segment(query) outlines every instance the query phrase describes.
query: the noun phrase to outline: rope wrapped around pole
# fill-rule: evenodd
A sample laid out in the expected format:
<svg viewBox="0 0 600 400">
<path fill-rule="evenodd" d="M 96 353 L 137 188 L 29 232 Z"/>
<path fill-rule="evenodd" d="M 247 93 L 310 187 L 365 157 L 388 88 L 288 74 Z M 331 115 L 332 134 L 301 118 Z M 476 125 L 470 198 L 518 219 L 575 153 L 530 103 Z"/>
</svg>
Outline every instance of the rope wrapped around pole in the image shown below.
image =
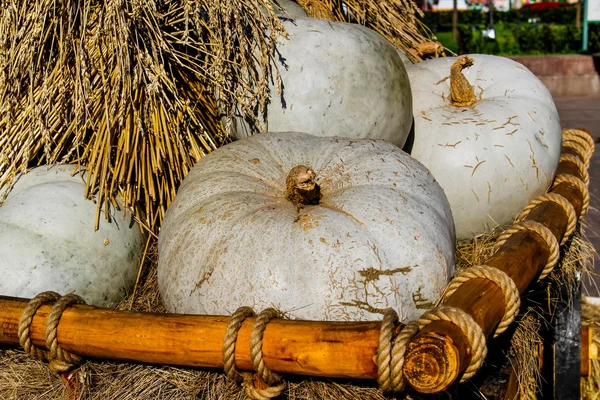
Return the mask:
<svg viewBox="0 0 600 400">
<path fill-rule="evenodd" d="M 505 330 L 518 311 L 514 294 L 517 290 L 520 296 L 531 283 L 548 275 L 557 263 L 559 250 L 557 244 L 564 245 L 573 233 L 579 219 L 589 204 L 588 182 L 589 178 L 586 167 L 594 150 L 594 143 L 588 132 L 580 130 L 565 130 L 563 139 L 565 143 L 554 182 L 549 192 L 533 200 L 525 208 L 513 226 L 507 229 L 499 239 L 494 253 L 484 266 L 458 274 L 450 284 L 441 307 L 461 310 L 472 317 L 487 339 Z M 478 343 L 476 347 L 466 330 L 450 320 L 436 320 L 424 325 L 408 346 L 403 372 L 407 383 L 415 390 L 422 393 L 436 393 L 444 390 L 462 375 L 462 380 L 472 377 L 482 362 L 482 350 Z M 449 370 L 454 362 L 455 353 L 459 355 L 459 367 L 452 371 L 451 378 L 438 372 Z M 495 269 L 499 272 L 485 274 Z"/>
</svg>

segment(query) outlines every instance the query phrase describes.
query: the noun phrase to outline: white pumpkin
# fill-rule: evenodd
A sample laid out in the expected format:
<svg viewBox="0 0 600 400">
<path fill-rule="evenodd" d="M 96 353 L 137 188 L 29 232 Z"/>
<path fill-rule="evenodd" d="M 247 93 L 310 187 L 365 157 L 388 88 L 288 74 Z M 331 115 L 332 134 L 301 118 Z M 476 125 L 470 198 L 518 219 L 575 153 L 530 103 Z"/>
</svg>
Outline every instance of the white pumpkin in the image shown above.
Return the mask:
<svg viewBox="0 0 600 400">
<path fill-rule="evenodd" d="M 415 136 L 411 155 L 428 167 L 444 189 L 452 207 L 458 238 L 465 239 L 487 232 L 496 227 L 508 225 L 531 199 L 545 192 L 554 178 L 561 151 L 561 128 L 558 114 L 551 95 L 543 83 L 521 64 L 504 57 L 477 54 L 459 58 L 449 57 L 429 60 L 407 67 L 411 80 L 415 122 Z M 451 82 L 455 91 L 451 95 Z M 464 105 L 454 105 L 458 101 Z"/>
<path fill-rule="evenodd" d="M 300 5 L 293 1 L 289 0 L 277 0 L 271 2 L 275 11 L 276 15 L 286 18 L 292 17 L 291 18 L 307 17 L 307 13 L 305 11 Z M 279 7 L 282 9 L 280 11 Z"/>
<path fill-rule="evenodd" d="M 275 60 L 281 75 L 283 93 L 279 96 L 276 85 L 272 85 L 270 102 L 263 125 L 269 132 L 297 131 L 306 132 L 317 136 L 383 139 L 400 147 L 404 144 L 412 123 L 412 103 L 410 86 L 405 67 L 397 51 L 386 39 L 376 32 L 360 25 L 327 21 L 309 18 L 298 18 L 293 21 L 282 21 L 290 39 L 281 39 L 278 43 L 279 60 Z M 237 139 L 249 136 L 252 132 L 244 120 L 238 117 L 234 122 L 232 132 Z"/>
<path fill-rule="evenodd" d="M 173 203 L 167 211 L 159 236 L 158 282 L 161 294 L 167 309 L 172 312 L 228 315 L 244 304 L 259 309 L 274 306 L 297 318 L 317 320 L 377 320 L 386 307 L 394 307 L 405 318 L 414 318 L 435 303 L 454 271 L 455 237 L 449 206 L 441 188 L 425 168 L 397 147 L 380 140 L 317 137 L 302 133 L 262 133 L 224 146 L 199 161 L 184 180 Z M 303 191 L 313 205 L 295 206 L 296 194 Z M 303 165 L 295 179 L 289 171 Z M 320 198 L 311 194 L 317 186 L 320 191 Z"/>
<path fill-rule="evenodd" d="M 58 165 L 51 167 L 45 166 L 36 168 L 19 177 L 0 209 L 0 253 L 2 257 L 0 264 L 0 293 L 4 295 L 30 298 L 41 292 L 50 290 L 65 294 L 73 291 L 83 297 L 88 304 L 105 307 L 114 306 L 134 284 L 145 240 L 138 226 L 132 223 L 131 218 L 123 219 L 123 215 L 113 210 L 113 217 L 110 222 L 102 220 L 97 231 L 93 230 L 96 204 L 84 198 L 85 185 L 80 175 L 71 176 L 74 166 Z"/>
</svg>

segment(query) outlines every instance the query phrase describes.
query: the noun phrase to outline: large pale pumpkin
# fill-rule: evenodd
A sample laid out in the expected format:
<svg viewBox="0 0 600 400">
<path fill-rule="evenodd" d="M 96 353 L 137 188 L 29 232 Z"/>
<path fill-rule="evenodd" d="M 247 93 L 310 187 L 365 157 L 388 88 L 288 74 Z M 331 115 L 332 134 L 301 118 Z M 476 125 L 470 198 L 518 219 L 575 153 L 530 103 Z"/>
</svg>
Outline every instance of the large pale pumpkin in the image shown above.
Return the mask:
<svg viewBox="0 0 600 400">
<path fill-rule="evenodd" d="M 411 155 L 428 167 L 444 189 L 452 207 L 458 237 L 464 239 L 489 231 L 495 227 L 508 225 L 531 199 L 545 192 L 553 179 L 559 160 L 561 148 L 561 129 L 558 114 L 551 95 L 542 82 L 521 64 L 503 57 L 476 54 L 465 57 L 432 59 L 407 67 L 412 85 L 415 125 L 415 136 Z"/>
<path fill-rule="evenodd" d="M 279 96 L 276 85 L 271 86 L 271 99 L 263 125 L 269 132 L 300 131 L 318 136 L 383 139 L 400 147 L 404 144 L 412 123 L 412 103 L 410 86 L 405 67 L 397 51 L 386 39 L 376 32 L 360 25 L 327 21 L 309 18 L 297 18 L 293 21 L 284 20 L 283 24 L 290 38 L 278 41 L 278 57 L 276 61 L 281 77 L 283 92 Z M 233 125 L 233 135 L 239 139 L 250 135 L 252 131 L 242 119 L 236 118 Z"/>
<path fill-rule="evenodd" d="M 404 317 L 412 318 L 433 305 L 454 271 L 454 229 L 449 207 L 443 192 L 431 174 L 421 165 L 397 147 L 383 141 L 316 137 L 302 133 L 263 133 L 226 145 L 200 160 L 185 179 L 166 215 L 159 236 L 158 283 L 167 310 L 180 313 L 230 314 L 243 304 L 261 309 L 274 306 L 300 319 L 363 320 L 380 319 L 384 308 L 393 307 Z"/>
<path fill-rule="evenodd" d="M 143 248 L 144 239 L 139 227 L 132 222 L 130 217 L 124 220 L 122 212 L 111 209 L 112 218 L 111 222 L 102 220 L 98 230 L 94 230 L 96 204 L 84 198 L 85 184 L 80 174 L 71 177 L 73 166 L 57 165 L 51 167 L 45 166 L 36 168 L 19 177 L 0 209 L 0 252 L 2 259 L 0 263 L 0 294 L 5 295 L 30 298 L 41 292 L 50 290 L 65 294 L 73 291 L 82 296 L 89 304 L 108 307 L 116 305 L 134 284 Z"/>
</svg>

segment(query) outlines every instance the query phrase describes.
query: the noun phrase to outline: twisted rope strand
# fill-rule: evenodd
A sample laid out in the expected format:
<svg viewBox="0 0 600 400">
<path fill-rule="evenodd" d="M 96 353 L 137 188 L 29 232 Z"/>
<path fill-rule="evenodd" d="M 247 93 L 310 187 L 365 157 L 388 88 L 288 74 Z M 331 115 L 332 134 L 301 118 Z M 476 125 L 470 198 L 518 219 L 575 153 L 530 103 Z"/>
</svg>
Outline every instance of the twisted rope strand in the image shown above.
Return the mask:
<svg viewBox="0 0 600 400">
<path fill-rule="evenodd" d="M 572 154 L 562 154 L 560 157 L 559 163 L 565 162 L 569 162 L 575 164 L 582 178 L 582 179 L 586 186 L 589 185 L 589 173 L 584 162 L 578 157 Z"/>
<path fill-rule="evenodd" d="M 589 156 L 589 149 L 582 144 L 582 140 L 580 141 L 576 141 L 568 139 L 564 139 L 562 145 L 564 147 L 570 149 L 581 155 L 586 168 L 589 168 L 590 157 Z"/>
<path fill-rule="evenodd" d="M 257 400 L 261 400 L 265 398 L 270 398 L 278 396 L 284 389 L 286 385 L 281 376 L 275 373 L 266 367 L 264 362 L 262 348 L 262 343 L 264 332 L 268 323 L 273 319 L 282 317 L 280 312 L 273 308 L 267 308 L 258 315 L 253 328 L 250 340 L 250 352 L 252 364 L 257 374 L 270 388 L 264 389 L 258 389 L 251 385 L 245 385 L 247 395 Z"/>
<path fill-rule="evenodd" d="M 391 367 L 392 341 L 395 328 L 398 322 L 398 314 L 393 309 L 389 308 L 385 311 L 380 330 L 379 343 L 377 355 L 378 381 L 380 388 L 384 391 L 388 391 L 392 388 Z"/>
<path fill-rule="evenodd" d="M 33 321 L 33 318 L 37 311 L 42 305 L 55 302 L 61 297 L 57 292 L 50 291 L 40 293 L 31 299 L 23 311 L 18 326 L 18 335 L 20 344 L 27 353 L 36 358 L 43 360 L 48 360 L 48 352 L 33 345 L 30 334 L 30 328 Z"/>
<path fill-rule="evenodd" d="M 485 265 L 481 265 L 461 270 L 454 278 L 447 287 L 442 297 L 445 302 L 451 295 L 455 293 L 458 288 L 468 281 L 475 278 L 481 278 L 489 280 L 496 284 L 502 290 L 505 303 L 503 318 L 496 329 L 494 336 L 495 337 L 504 332 L 515 319 L 520 307 L 520 293 L 514 281 L 504 272 L 496 268 Z"/>
<path fill-rule="evenodd" d="M 391 385 L 391 390 L 395 392 L 401 392 L 404 387 L 404 383 L 403 369 L 407 347 L 414 336 L 419 332 L 420 328 L 416 321 L 412 321 L 405 325 L 394 341 L 392 349 L 392 355 L 390 364 L 392 384 Z"/>
<path fill-rule="evenodd" d="M 239 331 L 245 319 L 255 315 L 254 311 L 249 307 L 239 307 L 231 317 L 227 327 L 222 348 L 224 368 L 227 377 L 240 384 L 244 379 L 236 367 L 235 354 L 235 349 Z"/>
<path fill-rule="evenodd" d="M 562 247 L 569 239 L 570 235 L 574 232 L 577 222 L 577 216 L 573 206 L 564 196 L 551 192 L 540 196 L 530 202 L 523 210 L 521 214 L 517 219 L 517 222 L 521 222 L 526 218 L 530 211 L 542 203 L 548 201 L 554 202 L 562 207 L 567 215 L 568 221 L 565 233 L 560 244 Z"/>
<path fill-rule="evenodd" d="M 595 149 L 595 144 L 592 138 L 589 134 L 584 131 L 577 129 L 564 129 L 563 132 L 563 141 L 567 140 L 577 142 L 581 144 L 585 148 L 588 150 L 588 153 L 583 155 L 590 159 Z"/>
<path fill-rule="evenodd" d="M 523 231 L 531 231 L 543 238 L 547 245 L 550 253 L 546 264 L 538 280 L 542 280 L 551 272 L 558 262 L 560 257 L 560 246 L 556 238 L 549 228 L 543 224 L 532 220 L 526 220 L 514 224 L 500 235 L 495 244 L 493 251 L 496 252 L 505 244 L 509 237 L 518 232 Z"/>
<path fill-rule="evenodd" d="M 579 178 L 573 175 L 569 174 L 559 174 L 555 179 L 551 188 L 551 189 L 557 186 L 562 183 L 566 183 L 570 184 L 574 186 L 579 190 L 583 197 L 583 202 L 580 217 L 584 216 L 589 206 L 590 198 L 589 190 L 587 185 Z"/>
<path fill-rule="evenodd" d="M 59 345 L 57 337 L 58 326 L 63 313 L 70 305 L 77 304 L 85 304 L 85 301 L 78 295 L 72 293 L 64 296 L 56 301 L 50 313 L 46 322 L 46 345 L 49 350 L 49 354 L 50 368 L 56 372 L 66 372 L 81 361 L 81 357 L 66 351 Z"/>
</svg>

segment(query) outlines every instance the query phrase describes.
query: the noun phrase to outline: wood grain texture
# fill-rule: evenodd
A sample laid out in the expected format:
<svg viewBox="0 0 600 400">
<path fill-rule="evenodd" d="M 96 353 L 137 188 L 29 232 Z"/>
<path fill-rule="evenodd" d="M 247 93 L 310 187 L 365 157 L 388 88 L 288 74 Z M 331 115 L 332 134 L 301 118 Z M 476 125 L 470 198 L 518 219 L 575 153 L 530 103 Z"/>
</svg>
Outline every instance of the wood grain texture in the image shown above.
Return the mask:
<svg viewBox="0 0 600 400">
<path fill-rule="evenodd" d="M 210 316 L 140 313 L 97 308 L 89 306 L 75 306 L 67 309 L 62 316 L 58 329 L 58 341 L 65 350 L 86 357 L 141 362 L 155 364 L 215 368 L 223 368 L 222 346 L 229 316 Z M 380 322 L 328 322 L 273 320 L 267 325 L 263 340 L 263 353 L 266 366 L 279 373 L 326 377 L 365 379 L 376 379 L 377 373 L 375 362 L 379 338 Z M 28 300 L 0 296 L 0 345 L 18 345 L 18 322 Z M 237 368 L 241 370 L 252 371 L 250 356 L 250 337 L 255 318 L 248 318 L 239 331 L 236 349 Z M 46 320 L 52 307 L 42 305 L 34 318 L 31 329 L 32 340 L 36 346 L 45 347 L 44 333 Z"/>
</svg>

